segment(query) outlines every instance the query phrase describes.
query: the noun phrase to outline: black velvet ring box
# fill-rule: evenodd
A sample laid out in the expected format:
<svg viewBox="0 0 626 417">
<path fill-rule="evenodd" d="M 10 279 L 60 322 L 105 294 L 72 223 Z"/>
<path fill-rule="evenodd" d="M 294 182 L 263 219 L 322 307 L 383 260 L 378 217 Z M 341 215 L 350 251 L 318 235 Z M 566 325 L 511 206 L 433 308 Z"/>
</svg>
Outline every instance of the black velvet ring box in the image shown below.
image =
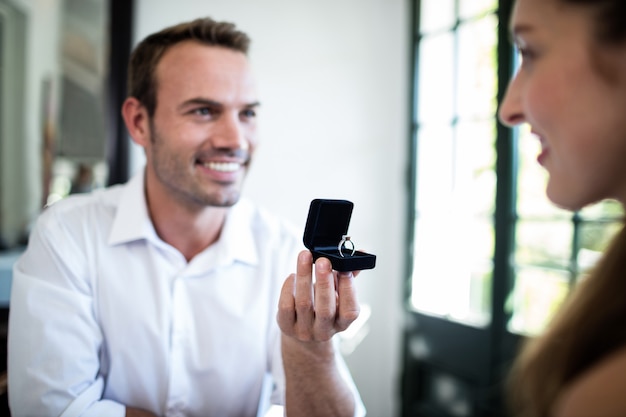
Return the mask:
<svg viewBox="0 0 626 417">
<path fill-rule="evenodd" d="M 344 272 L 375 268 L 376 257 L 375 255 L 355 250 L 352 255 L 352 246 L 343 247 L 343 257 L 339 251 L 339 246 L 343 236 L 347 234 L 354 203 L 346 200 L 316 199 L 311 202 L 303 238 L 304 245 L 312 252 L 314 260 L 324 256 L 329 259 L 334 270 Z"/>
</svg>

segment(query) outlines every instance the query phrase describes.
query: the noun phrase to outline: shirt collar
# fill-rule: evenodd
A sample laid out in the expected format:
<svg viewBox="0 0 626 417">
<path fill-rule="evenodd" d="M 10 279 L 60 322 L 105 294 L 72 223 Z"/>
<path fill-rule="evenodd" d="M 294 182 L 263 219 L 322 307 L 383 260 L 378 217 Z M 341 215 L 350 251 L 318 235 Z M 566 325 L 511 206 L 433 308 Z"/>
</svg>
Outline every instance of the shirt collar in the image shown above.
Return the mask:
<svg viewBox="0 0 626 417">
<path fill-rule="evenodd" d="M 144 178 L 144 170 L 140 169 L 138 174 L 131 178 L 123 188 L 121 193 L 109 239 L 109 245 L 115 245 L 145 238 L 147 239 L 156 237 L 156 233 L 149 216 L 145 197 Z"/>
<path fill-rule="evenodd" d="M 255 265 L 258 263 L 258 251 L 257 251 L 254 221 L 255 212 L 254 207 L 248 200 L 242 198 L 239 202 L 232 206 L 228 213 L 219 239 L 216 245 L 219 245 L 224 259 L 228 259 L 240 261 L 248 264 Z"/>
<path fill-rule="evenodd" d="M 258 264 L 258 254 L 254 232 L 254 220 L 255 212 L 254 207 L 248 200 L 242 199 L 229 210 L 220 237 L 216 243 L 212 245 L 196 257 L 200 257 L 206 252 L 212 252 L 220 264 L 228 264 L 237 261 L 253 265 Z M 163 242 L 156 233 L 148 212 L 144 184 L 144 170 L 142 169 L 123 187 L 109 238 L 109 245 L 121 244 L 142 239 Z"/>
</svg>

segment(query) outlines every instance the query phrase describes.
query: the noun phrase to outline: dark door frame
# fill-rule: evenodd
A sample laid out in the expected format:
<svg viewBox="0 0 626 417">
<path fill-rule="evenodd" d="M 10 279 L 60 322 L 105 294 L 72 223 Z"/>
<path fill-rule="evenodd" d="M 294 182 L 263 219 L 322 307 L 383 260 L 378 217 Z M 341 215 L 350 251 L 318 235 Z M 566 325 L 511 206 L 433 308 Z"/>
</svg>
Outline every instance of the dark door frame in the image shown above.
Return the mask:
<svg viewBox="0 0 626 417">
<path fill-rule="evenodd" d="M 108 185 L 123 183 L 129 178 L 130 146 L 126 129 L 121 114 L 121 107 L 127 95 L 126 81 L 127 77 L 127 67 L 132 45 L 132 34 L 134 11 L 134 0 L 110 0 L 109 8 L 110 18 L 110 25 L 109 36 L 110 46 L 107 112 L 108 127 L 107 147 Z"/>
</svg>

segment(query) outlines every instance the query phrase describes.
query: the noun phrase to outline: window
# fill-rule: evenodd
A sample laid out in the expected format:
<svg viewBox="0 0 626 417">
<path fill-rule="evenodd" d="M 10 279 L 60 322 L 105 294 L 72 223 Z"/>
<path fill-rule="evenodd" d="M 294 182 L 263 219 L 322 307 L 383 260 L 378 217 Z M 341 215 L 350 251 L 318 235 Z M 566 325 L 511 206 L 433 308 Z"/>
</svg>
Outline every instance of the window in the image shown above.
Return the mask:
<svg viewBox="0 0 626 417">
<path fill-rule="evenodd" d="M 504 209 L 497 204 L 497 182 L 500 177 L 516 179 L 510 183 L 513 199 L 510 220 L 505 226 L 515 238 L 510 253 L 501 255 L 511 259 L 512 277 L 496 277 L 514 283 L 507 304 L 511 317 L 508 328 L 518 333 L 536 333 L 542 329 L 580 274 L 588 271 L 618 226 L 621 212 L 618 204 L 607 202 L 575 214 L 552 207 L 545 195 L 545 172 L 535 161 L 539 146 L 526 127 L 518 128 L 507 137 L 499 138 L 497 127 L 498 85 L 498 2 L 494 0 L 458 1 L 422 0 L 417 45 L 417 51 L 415 133 L 414 228 L 410 305 L 414 310 L 481 327 L 491 324 L 496 237 L 496 212 Z M 503 167 L 509 172 L 497 172 L 497 143 L 509 140 L 513 146 L 513 159 Z"/>
<path fill-rule="evenodd" d="M 508 22 L 513 0 L 414 0 L 413 65 L 413 95 L 411 149 L 412 161 L 409 246 L 411 250 L 407 276 L 407 321 L 404 333 L 404 361 L 402 380 L 402 416 L 483 416 L 502 415 L 502 380 L 522 338 L 542 331 L 573 285 L 588 272 L 619 227 L 622 211 L 617 203 L 608 201 L 575 213 L 557 209 L 549 202 L 545 194 L 546 172 L 535 162 L 540 146 L 525 126 L 510 130 L 497 121 L 497 108 L 517 65 L 515 52 L 509 41 Z"/>
<path fill-rule="evenodd" d="M 497 29 L 496 0 L 466 2 L 446 1 L 444 6 L 440 0 L 422 1 L 418 48 L 416 91 L 417 111 L 413 118 L 417 121 L 415 156 L 414 243 L 410 304 L 416 310 L 479 326 L 489 325 L 491 315 L 491 286 L 493 269 L 494 219 L 496 196 L 496 127 L 495 118 L 497 107 Z"/>
</svg>

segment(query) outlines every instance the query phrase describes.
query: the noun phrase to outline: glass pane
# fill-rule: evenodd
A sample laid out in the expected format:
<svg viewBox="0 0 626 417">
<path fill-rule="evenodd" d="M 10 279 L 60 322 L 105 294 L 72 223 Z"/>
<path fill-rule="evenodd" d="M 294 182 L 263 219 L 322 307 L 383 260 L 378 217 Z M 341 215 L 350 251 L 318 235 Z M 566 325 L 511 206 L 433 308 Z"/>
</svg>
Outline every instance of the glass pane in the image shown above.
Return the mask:
<svg viewBox="0 0 626 417">
<path fill-rule="evenodd" d="M 516 244 L 515 261 L 517 265 L 531 265 L 564 269 L 568 268 L 573 245 L 573 223 L 570 221 L 532 221 L 523 219 L 517 222 L 516 235 Z"/>
<path fill-rule="evenodd" d="M 417 175 L 416 204 L 417 210 L 421 213 L 435 212 L 439 210 L 442 203 L 448 200 L 453 186 L 453 159 L 453 132 L 451 128 L 445 125 L 440 127 L 427 125 L 419 130 L 416 160 L 417 160 Z"/>
<path fill-rule="evenodd" d="M 588 273 L 594 266 L 613 238 L 622 226 L 622 222 L 594 222 L 584 223 L 580 229 L 580 248 L 577 256 L 577 260 L 579 271 L 583 274 Z"/>
<path fill-rule="evenodd" d="M 416 223 L 411 305 L 417 310 L 473 325 L 484 326 L 490 322 L 491 298 L 491 276 L 492 266 L 489 260 L 479 257 L 493 250 L 493 228 L 491 224 L 479 219 L 473 218 L 459 206 L 441 206 L 440 212 L 433 212 L 426 216 L 421 216 Z"/>
<path fill-rule="evenodd" d="M 579 239 L 579 249 L 576 257 L 579 271 L 582 275 L 586 275 L 595 265 L 614 237 L 622 227 L 623 209 L 619 202 L 612 200 L 608 200 L 590 206 L 583 209 L 580 213 L 583 222 L 580 228 Z"/>
<path fill-rule="evenodd" d="M 461 19 L 466 19 L 476 17 L 484 14 L 490 12 L 495 12 L 497 5 L 497 0 L 459 0 L 459 15 Z"/>
<path fill-rule="evenodd" d="M 425 33 L 443 29 L 449 29 L 455 24 L 455 0 L 422 0 L 420 3 L 420 29 L 421 33 Z"/>
<path fill-rule="evenodd" d="M 495 16 L 490 15 L 485 18 L 460 25 L 458 33 L 459 45 L 459 57 L 457 74 L 458 78 L 458 85 L 457 110 L 459 118 L 492 118 L 496 112 L 497 104 L 496 92 L 497 88 L 496 60 L 497 56 L 497 20 Z"/>
<path fill-rule="evenodd" d="M 494 212 L 496 186 L 495 163 L 496 159 L 495 148 L 495 122 L 492 115 L 490 119 L 479 122 L 460 122 L 456 127 L 457 140 L 456 141 L 455 182 L 460 190 L 464 190 L 465 194 L 464 209 L 485 216 L 492 216 Z"/>
<path fill-rule="evenodd" d="M 550 202 L 545 193 L 547 175 L 546 170 L 537 163 L 536 158 L 540 151 L 540 145 L 538 139 L 530 133 L 529 126 L 525 125 L 518 129 L 519 136 L 518 145 L 518 154 L 519 156 L 517 211 L 520 217 L 534 217 L 566 219 L 571 219 L 572 214 L 570 211 L 559 209 Z"/>
<path fill-rule="evenodd" d="M 437 121 L 450 123 L 453 115 L 453 37 L 450 32 L 423 38 L 420 44 L 418 93 L 418 119 L 419 123 Z"/>
<path fill-rule="evenodd" d="M 614 200 L 607 200 L 601 202 L 597 204 L 591 205 L 581 210 L 580 214 L 583 218 L 588 219 L 598 219 L 602 218 L 613 219 L 620 219 L 624 216 L 624 212 L 623 207 L 620 203 Z"/>
<path fill-rule="evenodd" d="M 426 124 L 419 132 L 418 150 L 417 221 L 415 233 L 414 272 L 412 286 L 412 304 L 417 310 L 473 325 L 484 326 L 490 322 L 491 298 L 492 261 L 494 244 L 493 211 L 495 201 L 494 146 L 494 118 L 489 121 L 460 123 L 454 129 L 444 126 L 437 128 Z M 450 258 L 453 253 L 454 263 Z"/>
<path fill-rule="evenodd" d="M 521 268 L 517 270 L 515 286 L 507 307 L 512 314 L 508 327 L 509 331 L 522 334 L 534 335 L 543 330 L 563 301 L 568 291 L 569 274 L 563 271 L 540 268 Z"/>
<path fill-rule="evenodd" d="M 469 308 L 460 315 L 456 316 L 452 314 L 452 319 L 462 322 L 473 324 L 477 326 L 486 326 L 491 322 L 492 288 L 492 283 L 493 261 L 481 263 L 477 263 L 472 270 L 470 283 Z M 489 224 L 491 236 L 493 229 L 492 224 Z M 490 252 L 494 251 L 491 246 Z"/>
<path fill-rule="evenodd" d="M 493 259 L 495 239 L 495 231 L 492 217 L 475 217 L 473 220 L 472 231 L 473 235 L 472 244 L 464 250 L 471 252 L 471 257 L 475 265 L 473 269 L 475 271 L 482 271 L 484 267 L 489 267 L 489 273 L 491 273 L 491 269 L 493 266 L 492 258 Z"/>
</svg>

